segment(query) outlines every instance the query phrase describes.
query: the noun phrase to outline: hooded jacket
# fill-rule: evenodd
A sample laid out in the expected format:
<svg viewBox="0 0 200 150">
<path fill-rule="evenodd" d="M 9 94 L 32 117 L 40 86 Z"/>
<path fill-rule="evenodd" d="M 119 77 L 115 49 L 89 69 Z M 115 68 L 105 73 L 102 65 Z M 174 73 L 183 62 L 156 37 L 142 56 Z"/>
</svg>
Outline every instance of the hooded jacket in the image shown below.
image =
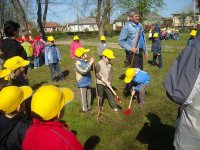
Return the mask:
<svg viewBox="0 0 200 150">
<path fill-rule="evenodd" d="M 26 131 L 30 125 L 31 123 L 30 121 L 26 120 L 24 115 L 23 114 L 19 114 L 12 118 L 7 118 L 5 115 L 1 114 L 0 115 L 0 150 L 21 150 L 22 148 L 22 143 L 25 136 Z"/>
</svg>

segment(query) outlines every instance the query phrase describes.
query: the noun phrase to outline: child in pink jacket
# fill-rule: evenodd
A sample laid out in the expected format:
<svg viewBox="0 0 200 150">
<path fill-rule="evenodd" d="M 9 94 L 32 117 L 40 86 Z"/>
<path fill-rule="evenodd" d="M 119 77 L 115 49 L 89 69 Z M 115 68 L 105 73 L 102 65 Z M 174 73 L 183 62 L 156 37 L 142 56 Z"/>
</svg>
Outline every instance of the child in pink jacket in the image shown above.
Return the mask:
<svg viewBox="0 0 200 150">
<path fill-rule="evenodd" d="M 73 41 L 71 44 L 70 55 L 70 56 L 73 60 L 75 57 L 75 50 L 80 47 L 82 47 L 82 45 L 79 41 L 79 37 L 78 36 L 74 36 Z"/>
</svg>

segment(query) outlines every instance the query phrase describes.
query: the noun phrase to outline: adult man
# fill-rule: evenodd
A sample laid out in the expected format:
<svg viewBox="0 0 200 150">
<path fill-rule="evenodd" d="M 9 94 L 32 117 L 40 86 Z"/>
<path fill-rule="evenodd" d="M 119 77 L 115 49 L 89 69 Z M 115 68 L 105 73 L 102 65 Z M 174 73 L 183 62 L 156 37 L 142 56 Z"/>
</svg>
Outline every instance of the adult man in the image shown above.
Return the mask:
<svg viewBox="0 0 200 150">
<path fill-rule="evenodd" d="M 135 10 L 131 10 L 129 13 L 129 20 L 122 29 L 118 41 L 120 46 L 125 49 L 126 54 L 126 58 L 128 62 L 128 65 L 131 65 L 131 60 L 134 53 L 134 58 L 133 65 L 130 67 L 139 68 L 142 70 L 143 70 L 143 52 L 145 55 L 146 60 L 148 57 L 147 49 L 146 46 L 146 42 L 142 25 L 139 22 L 139 15 L 137 11 Z M 141 29 L 140 35 L 138 35 L 139 33 L 140 27 Z M 137 44 L 137 40 L 139 38 L 138 42 Z"/>
</svg>

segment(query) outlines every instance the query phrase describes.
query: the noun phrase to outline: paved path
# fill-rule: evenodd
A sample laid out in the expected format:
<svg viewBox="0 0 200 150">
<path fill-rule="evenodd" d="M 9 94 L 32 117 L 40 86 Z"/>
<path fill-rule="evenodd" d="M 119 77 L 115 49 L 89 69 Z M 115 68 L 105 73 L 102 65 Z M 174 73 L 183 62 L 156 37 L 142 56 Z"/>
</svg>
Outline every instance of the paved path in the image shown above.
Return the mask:
<svg viewBox="0 0 200 150">
<path fill-rule="evenodd" d="M 181 50 L 185 47 L 178 46 L 180 47 L 176 46 L 162 46 L 163 51 L 169 51 L 167 52 L 172 51 L 174 51 L 174 49 L 177 50 Z M 96 42 L 85 40 L 80 41 L 85 44 L 83 45 L 97 46 L 98 44 L 98 42 Z M 109 46 L 109 48 L 123 49 L 119 46 L 119 44 L 117 43 L 113 43 L 107 42 Z M 64 41 L 56 41 L 56 44 L 59 45 L 68 45 L 72 42 L 71 41 L 67 41 L 68 40 Z M 147 45 L 148 50 L 152 49 L 151 48 L 151 45 Z"/>
</svg>

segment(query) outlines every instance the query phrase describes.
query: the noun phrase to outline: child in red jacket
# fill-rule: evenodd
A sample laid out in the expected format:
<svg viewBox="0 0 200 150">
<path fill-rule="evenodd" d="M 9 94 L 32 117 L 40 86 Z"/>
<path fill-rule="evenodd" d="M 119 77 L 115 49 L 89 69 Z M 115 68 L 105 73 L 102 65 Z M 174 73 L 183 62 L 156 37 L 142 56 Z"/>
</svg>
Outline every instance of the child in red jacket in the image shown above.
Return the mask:
<svg viewBox="0 0 200 150">
<path fill-rule="evenodd" d="M 74 95 L 72 91 L 70 89 L 66 88 L 57 88 L 56 86 L 50 85 L 47 85 L 40 87 L 33 96 L 31 104 L 31 108 L 32 114 L 34 118 L 33 123 L 30 127 L 26 133 L 25 138 L 23 142 L 23 150 L 82 150 L 83 148 L 73 133 L 71 133 L 66 124 L 60 121 L 60 119 L 63 115 L 64 114 L 64 110 L 63 108 L 65 104 L 69 103 L 73 99 Z"/>
</svg>

